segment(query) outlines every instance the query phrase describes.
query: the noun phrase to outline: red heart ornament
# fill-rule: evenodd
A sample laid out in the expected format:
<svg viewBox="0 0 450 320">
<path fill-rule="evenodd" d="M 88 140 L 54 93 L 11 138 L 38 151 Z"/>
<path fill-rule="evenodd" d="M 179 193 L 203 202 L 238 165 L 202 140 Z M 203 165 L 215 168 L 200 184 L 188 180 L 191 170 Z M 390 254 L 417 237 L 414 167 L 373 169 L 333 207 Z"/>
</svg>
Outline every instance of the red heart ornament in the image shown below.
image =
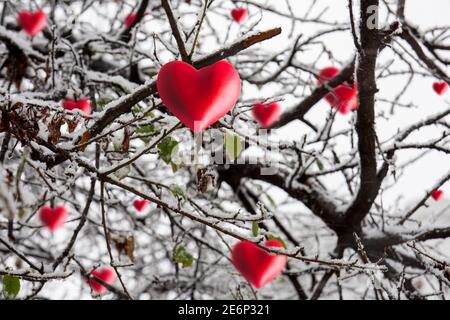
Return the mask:
<svg viewBox="0 0 450 320">
<path fill-rule="evenodd" d="M 356 83 L 352 86 L 350 86 L 346 83 L 345 83 L 338 86 L 331 91 L 325 96 L 325 100 L 334 108 L 338 110 L 338 112 L 344 115 L 354 110 L 359 106 L 359 102 L 357 97 L 358 93 L 357 85 Z M 333 67 L 328 67 L 321 70 L 319 74 L 318 81 L 318 85 L 321 85 L 331 80 L 340 73 L 340 69 Z"/>
<path fill-rule="evenodd" d="M 39 217 L 42 223 L 52 232 L 54 232 L 60 228 L 64 224 L 68 217 L 67 209 L 63 206 L 58 206 L 54 208 L 47 206 L 41 208 L 39 213 Z"/>
<path fill-rule="evenodd" d="M 135 22 L 137 15 L 133 13 L 129 13 L 131 14 L 127 15 L 124 21 L 124 24 L 126 28 L 132 27 L 130 26 Z M 146 12 L 145 11 L 144 16 L 146 16 L 150 13 Z"/>
<path fill-rule="evenodd" d="M 17 22 L 20 27 L 30 36 L 34 36 L 35 35 L 44 29 L 47 23 L 47 17 L 45 12 L 41 10 L 38 10 L 34 12 L 24 10 L 19 13 L 17 18 Z"/>
<path fill-rule="evenodd" d="M 62 103 L 63 108 L 67 110 L 73 110 L 77 109 L 82 111 L 85 115 L 90 115 L 91 113 L 91 104 L 89 99 L 82 99 L 78 100 L 68 99 L 64 99 Z"/>
<path fill-rule="evenodd" d="M 279 104 L 275 102 L 267 104 L 257 103 L 253 106 L 252 111 L 253 116 L 260 124 L 263 128 L 267 128 L 279 120 L 281 113 L 281 108 Z"/>
<path fill-rule="evenodd" d="M 134 22 L 136 18 L 136 14 L 135 14 L 132 13 L 128 15 L 125 20 L 124 23 L 127 29 L 128 28 L 134 23 Z"/>
<path fill-rule="evenodd" d="M 274 279 L 281 273 L 285 266 L 287 261 L 287 256 L 273 255 L 267 252 L 250 241 L 241 241 L 234 246 L 232 252 L 232 263 L 242 276 L 254 286 L 260 288 Z M 282 247 L 282 244 L 277 240 L 270 240 L 265 242 L 265 246 L 272 247 Z"/>
<path fill-rule="evenodd" d="M 234 20 L 235 21 L 240 24 L 244 22 L 247 18 L 248 14 L 247 9 L 243 8 L 235 8 L 231 10 L 231 15 Z"/>
<path fill-rule="evenodd" d="M 148 200 L 144 199 L 137 199 L 133 201 L 133 205 L 137 211 L 141 212 L 146 208 L 148 204 Z"/>
<path fill-rule="evenodd" d="M 444 191 L 439 189 L 435 189 L 437 190 L 433 190 L 431 193 L 432 198 L 436 201 L 438 201 L 443 197 Z"/>
<path fill-rule="evenodd" d="M 115 272 L 110 268 L 105 268 L 101 269 L 97 269 L 91 272 L 91 276 L 92 275 L 102 280 L 107 284 L 111 284 L 115 281 L 116 277 Z M 101 284 L 97 281 L 93 279 L 88 279 L 88 283 L 94 292 L 99 293 L 103 293 L 107 291 L 107 289 Z"/>
<path fill-rule="evenodd" d="M 448 85 L 447 83 L 443 81 L 444 82 L 434 82 L 433 84 L 433 88 L 435 92 L 439 95 L 443 95 L 448 89 Z"/>
<path fill-rule="evenodd" d="M 173 115 L 175 115 L 178 119 L 195 133 L 199 133 L 225 115 L 235 104 L 239 98 L 240 94 L 240 78 L 238 73 L 229 62 L 223 60 L 198 70 L 189 64 L 179 61 L 173 61 L 164 65 L 159 72 L 157 80 L 157 88 L 162 101 Z"/>
</svg>

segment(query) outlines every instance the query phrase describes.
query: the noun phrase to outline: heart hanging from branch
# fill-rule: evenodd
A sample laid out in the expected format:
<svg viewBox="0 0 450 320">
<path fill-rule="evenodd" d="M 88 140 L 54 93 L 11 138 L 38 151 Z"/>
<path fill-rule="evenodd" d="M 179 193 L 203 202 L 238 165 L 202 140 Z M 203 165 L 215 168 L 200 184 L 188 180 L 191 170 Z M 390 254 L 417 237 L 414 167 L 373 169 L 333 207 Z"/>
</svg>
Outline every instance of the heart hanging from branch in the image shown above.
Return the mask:
<svg viewBox="0 0 450 320">
<path fill-rule="evenodd" d="M 45 12 L 41 10 L 38 10 L 34 12 L 24 10 L 19 13 L 17 18 L 17 22 L 20 27 L 30 36 L 34 36 L 44 29 L 47 24 L 47 17 Z"/>
<path fill-rule="evenodd" d="M 162 101 L 173 115 L 175 116 L 195 133 L 199 133 L 224 116 L 227 112 L 231 110 L 239 98 L 240 94 L 240 78 L 238 73 L 235 69 L 229 62 L 222 60 L 202 69 L 197 70 L 189 64 L 181 61 L 173 61 L 166 64 L 162 67 L 158 75 L 157 82 L 157 88 Z"/>
<path fill-rule="evenodd" d="M 357 97 L 358 93 L 357 85 L 356 83 L 351 86 L 347 83 L 343 83 L 332 90 L 325 96 L 325 100 L 330 104 L 330 106 L 338 110 L 339 113 L 344 115 L 358 108 L 359 102 Z M 322 85 L 331 80 L 340 73 L 340 69 L 333 67 L 328 67 L 321 70 L 318 77 L 318 85 Z"/>
<path fill-rule="evenodd" d="M 42 223 L 52 232 L 56 231 L 64 224 L 68 217 L 67 209 L 63 206 L 58 206 L 53 208 L 48 206 L 43 206 L 39 213 L 39 217 Z"/>
<path fill-rule="evenodd" d="M 262 249 L 252 242 L 248 241 L 241 241 L 234 246 L 232 252 L 232 260 L 233 264 L 242 276 L 254 286 L 260 288 L 274 279 L 281 273 L 285 266 L 287 261 L 287 257 L 280 255 L 274 255 Z M 269 240 L 265 242 L 265 246 L 279 248 L 284 247 L 279 240 Z"/>
<path fill-rule="evenodd" d="M 252 111 L 253 116 L 263 128 L 268 128 L 279 120 L 281 113 L 281 109 L 280 105 L 276 102 L 271 102 L 273 103 L 265 104 L 261 103 L 257 103 L 253 106 Z"/>
</svg>

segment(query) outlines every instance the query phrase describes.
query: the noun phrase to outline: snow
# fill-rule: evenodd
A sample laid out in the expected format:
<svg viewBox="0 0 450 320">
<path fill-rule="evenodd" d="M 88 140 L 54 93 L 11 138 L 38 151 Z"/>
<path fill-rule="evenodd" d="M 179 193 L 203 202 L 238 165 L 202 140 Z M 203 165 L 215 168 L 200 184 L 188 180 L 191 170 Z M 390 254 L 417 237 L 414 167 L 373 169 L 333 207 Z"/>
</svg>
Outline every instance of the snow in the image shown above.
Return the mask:
<svg viewBox="0 0 450 320">
<path fill-rule="evenodd" d="M 192 179 L 200 165 L 191 164 L 174 173 L 171 167 L 158 160 L 156 146 L 151 147 L 162 135 L 156 136 L 146 143 L 133 139 L 129 154 L 122 155 L 109 149 L 110 143 L 121 144 L 123 139 L 122 123 L 133 122 L 133 127 L 145 123 L 163 123 L 169 128 L 177 123 L 176 118 L 156 111 L 156 115 L 140 121 L 131 113 L 123 114 L 101 133 L 109 138 L 97 140 L 103 158 L 98 172 L 78 168 L 84 164 L 95 165 L 94 154 L 95 144 L 73 154 L 73 160 L 50 170 L 41 162 L 30 159 L 30 164 L 49 180 L 55 190 L 47 192 L 41 180 L 34 180 L 37 171 L 27 166 L 19 186 L 23 193 L 22 204 L 30 215 L 21 219 L 21 225 L 35 227 L 39 225 L 32 213 L 51 198 L 69 205 L 74 219 L 79 217 L 88 192 L 89 179 L 120 168 L 120 180 L 111 173 L 112 183 L 106 183 L 107 220 L 113 234 L 124 234 L 136 229 L 136 254 L 139 258 L 131 268 L 122 268 L 126 282 L 136 291 L 156 278 L 171 277 L 172 263 L 167 257 L 176 245 L 184 245 L 197 257 L 196 246 L 191 234 L 229 256 L 228 247 L 237 242 L 236 237 L 260 243 L 267 232 L 261 228 L 258 238 L 251 235 L 251 222 L 261 220 L 273 229 L 272 218 L 277 217 L 292 231 L 301 244 L 298 248 L 289 243 L 288 249 L 271 249 L 281 254 L 297 255 L 302 246 L 312 261 L 318 255 L 326 267 L 334 268 L 333 263 L 350 267 L 340 275 L 339 281 L 360 290 L 373 285 L 379 289 L 382 268 L 374 262 L 364 264 L 349 253 L 342 259 L 329 259 L 328 252 L 334 247 L 336 238 L 302 203 L 292 200 L 280 189 L 261 182 L 242 183 L 267 202 L 270 194 L 276 204 L 268 214 L 251 215 L 239 209 L 242 205 L 226 185 L 216 193 L 199 194 Z M 35 109 L 50 108 L 52 112 L 62 111 L 59 103 L 51 100 L 52 95 L 60 97 L 65 89 L 68 95 L 88 93 L 80 89 L 78 74 L 83 74 L 88 85 L 94 82 L 100 89 L 103 83 L 111 83 L 124 89 L 127 94 L 98 89 L 97 98 L 113 98 L 103 110 L 82 121 L 72 134 L 64 130 L 58 148 L 72 151 L 75 143 L 97 120 L 138 92 L 146 91 L 154 80 L 145 75 L 146 81 L 143 85 L 134 84 L 122 76 L 90 70 L 89 66 L 73 66 L 72 48 L 79 53 L 88 44 L 98 57 L 120 70 L 128 58 L 155 71 L 164 62 L 174 59 L 178 51 L 170 34 L 160 26 L 162 17 L 153 17 L 140 26 L 147 32 L 147 39 L 137 32 L 138 44 L 132 57 L 127 54 L 128 48 L 117 40 L 115 29 L 107 37 L 100 33 L 109 29 L 105 19 L 115 14 L 116 3 L 104 3 L 99 13 L 89 9 L 79 17 L 83 27 L 77 21 L 74 25 L 74 34 L 79 40 L 71 47 L 62 41 L 56 48 L 66 52 L 55 64 L 64 70 L 55 87 L 45 92 L 35 92 L 31 82 L 23 84 L 25 92 L 9 94 L 1 87 L 1 102 L 22 103 Z M 263 159 L 267 164 L 282 162 L 281 173 L 285 178 L 285 186 L 301 191 L 319 190 L 319 199 L 335 206 L 337 213 L 343 213 L 354 198 L 347 185 L 340 168 L 359 165 L 357 146 L 352 129 L 355 123 L 355 114 L 345 116 L 338 115 L 331 129 L 334 139 L 327 147 L 337 153 L 340 162 L 335 161 L 322 149 L 327 132 L 315 132 L 297 120 L 276 131 L 272 138 L 246 150 L 237 161 L 254 160 L 268 147 L 283 145 L 286 149 Z M 380 79 L 377 106 L 377 131 L 382 150 L 407 147 L 413 142 L 424 147 L 442 138 L 442 134 L 448 134 L 448 121 L 444 120 L 439 128 L 422 128 L 410 134 L 406 128 L 415 123 L 419 126 L 427 120 L 448 114 L 449 103 L 427 91 L 432 79 L 424 76 L 414 80 L 401 102 L 408 106 L 412 100 L 418 109 L 402 108 L 393 115 L 389 114 L 390 103 L 385 102 L 397 94 L 402 78 L 389 77 Z M 448 167 L 448 157 L 441 153 L 431 153 L 411 165 L 413 174 L 402 174 L 404 164 L 417 156 L 405 148 L 391 160 L 391 166 L 400 172 L 395 181 L 391 176 L 376 204 L 392 216 L 401 216 L 430 190 Z M 279 86 L 271 84 L 259 88 L 244 82 L 242 99 L 234 111 L 239 112 L 254 101 L 272 99 L 282 102 L 284 111 L 295 105 L 315 87 L 315 81 L 307 71 L 291 67 L 288 75 L 279 75 Z M 402 226 L 387 224 L 382 231 L 369 223 L 364 227 L 362 238 L 370 240 L 382 240 L 388 235 L 395 235 L 402 241 L 407 241 L 437 226 L 449 226 L 447 197 L 442 205 L 430 202 L 416 214 L 419 223 Z M 84 267 L 111 263 L 104 242 L 99 204 L 98 185 L 89 211 L 88 222 L 73 250 L 76 255 L 80 253 Z M 334 55 L 320 54 L 311 45 L 298 53 L 294 60 L 296 66 L 307 66 L 311 72 L 323 65 L 344 65 L 351 58 L 354 46 L 349 32 L 334 34 L 324 39 Z M 244 37 L 281 24 L 284 31 L 280 36 L 244 52 L 263 60 L 274 58 L 274 53 L 292 45 L 295 34 L 289 35 L 292 20 L 268 12 L 252 31 Z M 447 23 L 446 8 L 450 9 L 448 1 L 439 0 L 442 8 L 437 14 L 424 2 L 408 3 L 407 17 L 424 28 Z M 172 210 L 173 217 L 186 230 L 177 230 L 161 207 L 152 204 L 144 218 L 131 210 L 130 201 L 138 196 L 113 185 L 125 182 L 141 195 L 160 199 Z M 69 281 L 48 282 L 42 293 L 45 297 L 91 298 L 83 280 L 72 276 Z M 242 32 L 259 20 L 259 14 L 253 14 L 247 25 L 240 27 L 232 24 L 227 38 L 216 43 L 206 37 L 194 56 L 195 61 L 216 50 L 229 48 L 230 44 L 243 39 Z M 30 247 L 41 245 L 53 255 L 61 253 L 78 220 L 66 224 L 67 229 L 54 237 L 39 229 L 31 229 L 39 243 L 27 242 Z M 188 197 L 198 201 L 204 212 L 193 210 L 188 201 L 179 201 L 161 185 L 140 183 L 127 175 L 139 176 L 135 169 L 125 165 L 132 160 L 142 167 L 147 178 L 168 185 L 176 185 L 186 191 Z M 0 37 L 9 39 L 35 60 L 42 63 L 47 58 L 33 48 L 32 44 L 46 43 L 44 38 L 29 40 L 21 33 L 11 32 L 0 26 Z M 329 24 L 320 22 L 316 26 L 311 19 L 303 15 L 310 1 L 291 1 L 295 14 L 299 17 L 295 31 L 307 37 Z M 292 169 L 289 163 L 296 160 L 296 154 L 285 150 L 294 147 L 295 141 L 305 156 L 311 156 L 305 165 L 307 174 L 317 177 L 306 184 L 291 179 Z M 233 286 L 237 277 L 220 253 L 215 256 L 209 252 L 202 259 L 209 266 L 216 258 L 220 260 L 213 270 L 221 285 Z M 330 5 L 330 9 L 319 20 L 337 21 L 340 27 L 348 15 L 347 2 L 323 0 L 320 6 Z M 255 128 L 248 113 L 242 113 L 232 126 L 240 137 L 255 143 Z M 305 118 L 321 129 L 328 119 L 329 106 L 320 101 Z M 262 296 L 292 297 L 286 284 L 276 283 L 258 293 Z M 2 177 L 0 184 L 0 205 L 13 205 L 13 211 L 17 211 L 16 200 Z M 180 27 L 189 33 L 198 16 L 198 11 L 180 16 Z M 191 146 L 191 131 L 183 129 L 173 133 L 181 143 L 180 152 Z M 243 54 L 229 59 L 238 66 L 242 66 L 242 74 L 253 74 L 259 64 L 250 67 L 243 63 Z M 216 11 L 207 14 L 215 26 L 227 27 L 229 22 Z M 304 272 L 318 266 L 297 261 L 298 256 L 291 259 L 295 271 Z M 173 289 L 165 295 L 148 290 L 142 297 L 180 297 Z M 64 277 L 74 270 L 55 272 L 47 265 L 44 277 Z M 47 142 L 49 133 L 45 122 L 38 122 L 39 137 Z M 29 145 L 43 155 L 54 156 L 53 152 L 32 141 Z M 272 2 L 270 6 L 284 13 L 289 12 L 284 3 Z M 40 68 L 34 76 L 40 81 L 46 80 L 47 72 Z M 13 270 L 18 274 L 35 275 L 31 269 L 22 268 Z M 388 63 L 395 55 L 382 54 L 380 64 Z M 448 243 L 435 241 L 436 248 L 448 250 Z M 427 269 L 438 277 L 439 271 L 429 262 Z M 118 45 L 109 53 L 104 41 Z M 325 165 L 323 171 L 313 163 L 319 158 Z M 135 279 L 135 270 L 144 271 L 140 280 Z M 115 54 L 125 53 L 126 58 L 115 61 Z M 255 79 L 265 79 L 271 73 L 260 73 Z M 448 147 L 448 137 L 439 142 L 439 146 Z M 205 234 L 201 233 L 201 224 L 209 225 Z M 80 4 L 72 4 L 76 13 L 80 11 Z M 404 141 L 393 141 L 404 135 L 409 135 Z M 283 61 L 278 61 L 272 71 L 283 65 Z M 228 125 L 233 117 L 229 116 L 222 122 Z M 355 16 L 358 12 L 359 1 L 355 0 Z M 19 145 L 12 156 L 18 156 L 21 150 Z M 15 169 L 7 160 L 4 168 Z M 179 277 L 184 277 L 190 270 L 182 270 Z M 358 262 L 358 269 L 351 268 L 352 262 Z M 396 295 L 394 288 L 387 288 L 391 295 Z M 76 112 L 66 114 L 71 117 L 79 117 Z M 158 54 L 160 61 L 155 61 L 154 52 Z M 292 91 L 293 84 L 302 90 Z M 12 258 L 7 258 L 7 264 L 12 265 Z M 222 207 L 212 204 L 220 200 Z M 319 7 L 310 16 L 320 13 Z M 6 219 L 2 209 L 1 222 Z M 257 10 L 249 4 L 251 12 Z M 288 78 L 298 81 L 294 84 Z"/>
</svg>

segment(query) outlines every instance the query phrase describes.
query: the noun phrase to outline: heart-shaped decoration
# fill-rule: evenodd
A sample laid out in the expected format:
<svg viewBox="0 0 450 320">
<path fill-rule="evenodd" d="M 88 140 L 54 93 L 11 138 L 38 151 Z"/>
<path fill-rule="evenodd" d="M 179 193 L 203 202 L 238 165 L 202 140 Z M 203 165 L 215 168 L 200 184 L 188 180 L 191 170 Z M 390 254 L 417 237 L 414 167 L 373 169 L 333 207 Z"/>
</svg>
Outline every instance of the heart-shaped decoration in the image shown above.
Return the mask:
<svg viewBox="0 0 450 320">
<path fill-rule="evenodd" d="M 135 209 L 139 212 L 141 212 L 146 208 L 148 204 L 148 200 L 144 199 L 137 199 L 133 201 L 133 205 Z"/>
<path fill-rule="evenodd" d="M 137 15 L 135 13 L 131 13 L 127 15 L 124 21 L 124 24 L 126 28 L 130 28 L 132 26 L 136 19 Z M 146 12 L 145 11 L 144 16 L 146 16 L 150 13 Z"/>
<path fill-rule="evenodd" d="M 443 197 L 444 193 L 444 191 L 439 189 L 435 189 L 437 190 L 433 190 L 431 193 L 432 198 L 436 201 L 438 201 Z"/>
<path fill-rule="evenodd" d="M 130 13 L 132 14 L 127 15 L 127 17 L 125 19 L 124 24 L 126 28 L 128 28 L 133 24 L 136 19 L 136 14 Z"/>
<path fill-rule="evenodd" d="M 234 246 L 232 252 L 232 263 L 242 276 L 254 286 L 260 288 L 274 279 L 281 273 L 285 266 L 287 261 L 287 256 L 275 255 L 267 252 L 250 241 L 241 241 Z M 265 242 L 265 246 L 272 247 L 283 247 L 279 240 L 269 240 Z"/>
<path fill-rule="evenodd" d="M 24 10 L 19 13 L 17 18 L 17 22 L 20 27 L 30 36 L 34 36 L 45 28 L 47 23 L 47 17 L 45 12 L 41 10 L 38 10 L 34 12 Z"/>
<path fill-rule="evenodd" d="M 67 221 L 68 215 L 67 209 L 63 206 L 58 206 L 53 208 L 48 206 L 43 206 L 39 213 L 39 217 L 42 223 L 52 232 L 56 231 Z"/>
<path fill-rule="evenodd" d="M 173 115 L 175 115 L 178 119 L 195 133 L 199 133 L 225 115 L 235 104 L 239 98 L 240 94 L 240 78 L 238 73 L 229 62 L 223 60 L 198 70 L 189 64 L 179 61 L 173 61 L 164 65 L 159 72 L 157 80 L 157 88 L 162 101 Z"/>
<path fill-rule="evenodd" d="M 263 128 L 267 128 L 279 120 L 281 113 L 281 106 L 276 102 L 265 104 L 261 103 L 257 103 L 253 106 L 252 111 L 253 116 Z"/>
<path fill-rule="evenodd" d="M 443 95 L 448 89 L 448 85 L 447 83 L 443 81 L 444 82 L 434 82 L 433 84 L 433 88 L 435 92 L 439 95 Z"/>
<path fill-rule="evenodd" d="M 343 83 L 335 88 L 331 91 L 325 96 L 325 100 L 334 108 L 338 110 L 338 112 L 344 115 L 358 108 L 359 102 L 357 97 L 358 93 L 357 85 L 356 83 L 352 86 L 348 85 L 347 83 Z M 319 74 L 318 81 L 318 85 L 322 85 L 327 82 L 331 80 L 340 73 L 340 69 L 333 67 L 328 67 L 321 70 Z"/>
<path fill-rule="evenodd" d="M 234 20 L 235 21 L 240 24 L 242 23 L 247 19 L 248 13 L 247 9 L 243 8 L 235 8 L 231 10 L 231 15 Z"/>
<path fill-rule="evenodd" d="M 91 272 L 91 275 L 102 280 L 106 283 L 108 284 L 112 284 L 115 280 L 116 279 L 116 275 L 113 269 L 109 268 L 104 268 L 102 269 L 97 269 Z M 88 279 L 88 283 L 94 292 L 99 293 L 103 293 L 107 291 L 107 289 L 101 284 L 97 281 L 93 279 Z"/>
<path fill-rule="evenodd" d="M 62 103 L 63 108 L 67 110 L 76 110 L 76 109 L 81 111 L 86 115 L 90 115 L 91 113 L 91 103 L 89 99 L 81 99 L 77 100 L 69 99 L 64 99 Z"/>
</svg>

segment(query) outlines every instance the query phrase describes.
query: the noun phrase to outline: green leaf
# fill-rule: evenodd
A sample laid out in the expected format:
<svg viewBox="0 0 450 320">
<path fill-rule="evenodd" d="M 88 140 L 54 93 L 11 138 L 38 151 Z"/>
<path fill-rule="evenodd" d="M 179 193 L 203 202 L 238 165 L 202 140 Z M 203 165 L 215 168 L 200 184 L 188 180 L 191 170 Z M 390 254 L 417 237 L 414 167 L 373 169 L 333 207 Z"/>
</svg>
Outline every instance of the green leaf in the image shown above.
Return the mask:
<svg viewBox="0 0 450 320">
<path fill-rule="evenodd" d="M 167 164 L 170 164 L 172 156 L 173 149 L 178 145 L 178 141 L 177 141 L 169 136 L 165 138 L 157 145 L 161 159 Z"/>
<path fill-rule="evenodd" d="M 134 105 L 131 110 L 134 115 L 144 112 L 144 108 L 143 108 L 138 105 Z M 143 115 L 147 118 L 153 118 L 155 117 L 155 113 L 151 111 L 148 111 Z"/>
<path fill-rule="evenodd" d="M 136 129 L 135 132 L 141 134 L 152 134 L 156 133 L 156 130 L 154 125 L 152 124 L 144 126 L 143 126 Z"/>
<path fill-rule="evenodd" d="M 150 137 L 153 136 L 154 136 L 160 133 L 160 130 L 156 129 L 154 125 L 152 124 L 144 126 L 143 126 L 136 129 L 134 133 L 146 135 L 147 136 L 139 138 L 145 143 L 149 143 L 150 141 L 149 135 Z"/>
<path fill-rule="evenodd" d="M 232 133 L 226 132 L 225 137 L 225 149 L 226 155 L 229 160 L 234 160 L 238 157 L 242 150 L 242 145 L 238 135 L 234 133 Z"/>
<path fill-rule="evenodd" d="M 22 175 L 25 167 L 26 159 L 27 155 L 28 154 L 24 153 L 18 166 L 16 174 L 16 181 L 20 181 Z"/>
<path fill-rule="evenodd" d="M 147 74 L 151 77 L 155 76 L 159 73 L 158 72 L 157 70 L 151 70 L 147 71 Z"/>
<path fill-rule="evenodd" d="M 119 180 L 121 180 L 126 177 L 130 173 L 131 169 L 130 165 L 127 165 L 115 171 L 114 174 L 118 179 Z"/>
<path fill-rule="evenodd" d="M 171 165 L 173 173 L 176 173 L 178 171 L 179 167 L 178 165 L 172 162 L 171 161 Z"/>
<path fill-rule="evenodd" d="M 254 221 L 252 223 L 252 233 L 254 237 L 257 237 L 259 234 L 259 226 L 258 222 Z"/>
<path fill-rule="evenodd" d="M 23 218 L 26 214 L 26 212 L 24 208 L 20 208 L 18 211 L 18 216 L 19 218 Z"/>
<path fill-rule="evenodd" d="M 135 105 L 131 108 L 131 110 L 133 114 L 134 115 L 135 115 L 142 112 L 143 110 L 143 108 L 139 107 L 141 106 Z"/>
<path fill-rule="evenodd" d="M 191 266 L 194 260 L 192 255 L 182 246 L 178 246 L 175 250 L 174 259 L 177 263 L 179 263 L 185 268 Z"/>
<path fill-rule="evenodd" d="M 288 166 L 293 169 L 296 167 L 297 162 L 295 160 L 291 160 L 288 162 Z"/>
<path fill-rule="evenodd" d="M 104 106 L 113 101 L 112 99 L 106 98 L 101 98 L 96 101 L 97 107 L 101 110 L 102 110 Z"/>
<path fill-rule="evenodd" d="M 116 152 L 120 152 L 122 148 L 122 145 L 119 143 L 113 142 L 113 150 Z"/>
<path fill-rule="evenodd" d="M 277 206 L 277 205 L 272 197 L 267 193 L 265 193 L 265 197 L 266 196 L 268 200 L 275 209 Z"/>
<path fill-rule="evenodd" d="M 323 171 L 324 167 L 323 163 L 318 159 L 316 159 L 316 163 L 318 168 L 319 168 L 320 171 Z"/>
<path fill-rule="evenodd" d="M 185 194 L 183 189 L 180 187 L 174 184 L 173 184 L 171 185 L 170 186 L 170 190 L 173 195 L 177 198 L 181 199 L 185 198 Z"/>
<path fill-rule="evenodd" d="M 272 234 L 268 234 L 267 236 L 268 240 L 278 240 L 286 250 L 287 246 L 287 245 L 285 241 L 280 237 L 276 235 Z"/>
<path fill-rule="evenodd" d="M 126 93 L 124 94 L 129 93 L 122 87 L 117 85 L 115 86 L 114 86 L 111 88 L 116 94 L 120 96 L 122 93 Z"/>
<path fill-rule="evenodd" d="M 16 298 L 20 290 L 21 285 L 20 284 L 20 279 L 17 277 L 9 275 L 5 275 L 4 277 L 3 275 L 3 295 L 6 300 L 12 300 Z"/>
</svg>

